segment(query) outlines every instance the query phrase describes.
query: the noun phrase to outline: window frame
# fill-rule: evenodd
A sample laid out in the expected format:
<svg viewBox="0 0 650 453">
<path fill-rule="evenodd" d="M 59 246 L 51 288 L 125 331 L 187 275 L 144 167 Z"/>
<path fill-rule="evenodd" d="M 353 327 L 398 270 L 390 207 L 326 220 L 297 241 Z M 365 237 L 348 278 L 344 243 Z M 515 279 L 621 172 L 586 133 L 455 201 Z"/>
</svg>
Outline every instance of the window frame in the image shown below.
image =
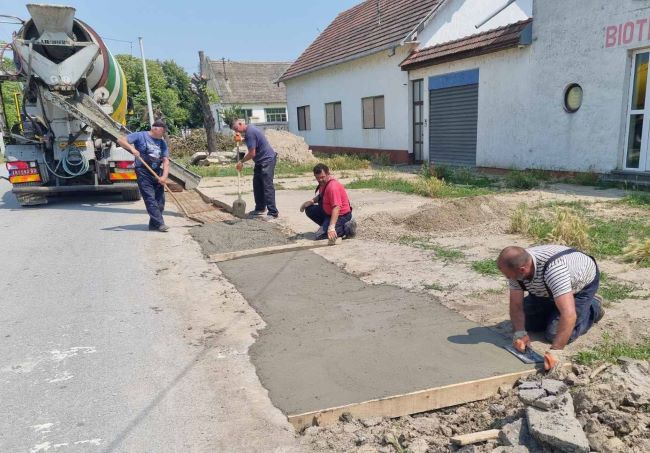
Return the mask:
<svg viewBox="0 0 650 453">
<path fill-rule="evenodd" d="M 305 105 L 297 107 L 298 129 L 300 131 L 306 131 L 311 130 L 310 106 L 310 105 Z M 301 126 L 301 111 L 302 113 L 302 129 Z"/>
<path fill-rule="evenodd" d="M 272 107 L 270 108 L 264 108 L 265 122 L 287 122 L 287 109 L 284 107 Z M 280 119 L 276 119 L 271 120 L 270 117 L 276 118 L 278 115 Z"/>
<path fill-rule="evenodd" d="M 343 129 L 342 120 L 342 101 L 335 101 L 333 102 L 325 103 L 325 124 L 326 130 L 339 130 Z M 328 107 L 331 106 L 333 118 L 332 119 L 333 127 L 329 127 L 328 114 Z M 338 107 L 338 116 L 337 113 L 337 105 Z"/>
<path fill-rule="evenodd" d="M 385 129 L 385 95 L 378 95 L 376 96 L 372 96 L 361 98 L 362 114 L 362 125 L 363 129 Z M 366 122 L 366 101 L 372 101 L 372 125 Z M 382 117 L 383 121 L 378 121 L 377 110 L 378 112 L 378 101 L 381 100 L 381 109 Z"/>
</svg>

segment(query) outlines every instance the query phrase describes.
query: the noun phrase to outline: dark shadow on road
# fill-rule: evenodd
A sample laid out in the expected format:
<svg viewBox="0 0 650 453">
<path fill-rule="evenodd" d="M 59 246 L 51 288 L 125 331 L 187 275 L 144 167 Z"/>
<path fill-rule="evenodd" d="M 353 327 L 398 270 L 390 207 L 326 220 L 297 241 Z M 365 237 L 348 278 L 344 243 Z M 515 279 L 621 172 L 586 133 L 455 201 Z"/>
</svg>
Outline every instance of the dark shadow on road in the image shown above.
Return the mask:
<svg viewBox="0 0 650 453">
<path fill-rule="evenodd" d="M 148 405 L 141 410 L 102 452 L 106 453 L 110 453 L 123 450 L 119 449 L 120 445 L 129 435 L 149 414 L 186 375 L 190 371 L 202 360 L 210 349 L 209 347 L 205 347 L 202 351 L 197 354 L 166 387 L 159 392 Z"/>
</svg>

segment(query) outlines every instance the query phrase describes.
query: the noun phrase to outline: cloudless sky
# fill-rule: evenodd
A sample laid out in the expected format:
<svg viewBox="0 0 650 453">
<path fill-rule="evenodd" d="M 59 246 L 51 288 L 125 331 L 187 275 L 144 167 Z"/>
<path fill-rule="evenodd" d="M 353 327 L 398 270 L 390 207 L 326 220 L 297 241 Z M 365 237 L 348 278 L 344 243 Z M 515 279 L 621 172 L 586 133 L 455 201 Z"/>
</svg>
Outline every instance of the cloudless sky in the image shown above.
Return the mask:
<svg viewBox="0 0 650 453">
<path fill-rule="evenodd" d="M 35 0 L 29 3 L 51 3 L 76 7 L 76 16 L 94 28 L 102 37 L 130 41 L 132 44 L 105 39 L 105 43 L 113 54 L 131 54 L 140 57 L 138 37 L 144 37 L 145 57 L 149 59 L 172 59 L 191 73 L 198 70 L 198 51 L 202 49 L 211 60 L 224 58 L 236 61 L 293 61 L 339 13 L 361 2 L 363 0 L 278 0 L 274 1 L 254 0 L 243 1 L 149 0 L 57 0 L 53 2 Z M 0 14 L 13 15 L 26 20 L 29 16 L 24 1 L 0 0 Z M 9 41 L 12 33 L 19 26 L 0 23 L 0 40 Z"/>
</svg>

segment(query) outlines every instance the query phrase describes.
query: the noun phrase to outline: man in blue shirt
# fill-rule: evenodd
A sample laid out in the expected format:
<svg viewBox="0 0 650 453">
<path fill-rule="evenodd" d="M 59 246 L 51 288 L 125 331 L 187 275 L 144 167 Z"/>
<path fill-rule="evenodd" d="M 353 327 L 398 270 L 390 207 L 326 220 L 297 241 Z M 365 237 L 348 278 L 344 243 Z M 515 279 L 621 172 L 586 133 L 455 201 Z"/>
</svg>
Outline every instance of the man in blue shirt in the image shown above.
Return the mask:
<svg viewBox="0 0 650 453">
<path fill-rule="evenodd" d="M 149 131 L 143 131 L 132 133 L 127 136 L 118 139 L 118 145 L 135 155 L 135 170 L 137 177 L 137 183 L 150 218 L 149 223 L 149 230 L 167 232 L 168 228 L 165 224 L 162 215 L 165 202 L 164 185 L 167 181 L 169 173 L 169 153 L 167 145 L 163 138 L 166 128 L 165 122 L 156 119 Z M 155 178 L 138 158 L 140 157 L 159 175 Z"/>
<path fill-rule="evenodd" d="M 248 152 L 236 166 L 237 170 L 241 171 L 244 162 L 252 159 L 255 164 L 254 169 L 253 188 L 255 203 L 255 209 L 248 214 L 252 216 L 263 216 L 266 211 L 267 213 L 265 220 L 273 220 L 277 218 L 279 214 L 275 204 L 275 191 L 273 182 L 274 176 L 274 172 L 277 160 L 277 154 L 271 146 L 262 131 L 253 125 L 248 125 L 241 119 L 233 120 L 232 130 L 238 133 L 244 133 Z"/>
</svg>

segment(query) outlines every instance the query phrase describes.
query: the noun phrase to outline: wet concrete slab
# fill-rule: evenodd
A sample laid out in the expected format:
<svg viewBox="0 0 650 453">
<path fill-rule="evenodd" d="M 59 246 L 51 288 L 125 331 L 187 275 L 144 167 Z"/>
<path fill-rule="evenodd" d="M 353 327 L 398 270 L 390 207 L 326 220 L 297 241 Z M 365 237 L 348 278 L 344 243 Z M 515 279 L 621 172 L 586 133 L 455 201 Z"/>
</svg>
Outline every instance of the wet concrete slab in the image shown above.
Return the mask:
<svg viewBox="0 0 650 453">
<path fill-rule="evenodd" d="M 250 352 L 262 384 L 268 389 L 272 402 L 287 415 L 307 412 L 530 369 L 501 347 L 509 341 L 491 330 L 471 322 L 445 307 L 429 295 L 409 292 L 400 288 L 384 285 L 368 285 L 313 252 L 302 251 L 259 257 L 241 259 L 218 264 L 225 275 L 260 314 L 267 324 L 252 347 Z"/>
<path fill-rule="evenodd" d="M 220 222 L 209 223 L 194 227 L 190 230 L 190 234 L 200 245 L 204 254 L 208 256 L 212 254 L 254 249 L 287 244 L 291 242 L 277 224 L 256 219 L 236 219 Z"/>
</svg>

